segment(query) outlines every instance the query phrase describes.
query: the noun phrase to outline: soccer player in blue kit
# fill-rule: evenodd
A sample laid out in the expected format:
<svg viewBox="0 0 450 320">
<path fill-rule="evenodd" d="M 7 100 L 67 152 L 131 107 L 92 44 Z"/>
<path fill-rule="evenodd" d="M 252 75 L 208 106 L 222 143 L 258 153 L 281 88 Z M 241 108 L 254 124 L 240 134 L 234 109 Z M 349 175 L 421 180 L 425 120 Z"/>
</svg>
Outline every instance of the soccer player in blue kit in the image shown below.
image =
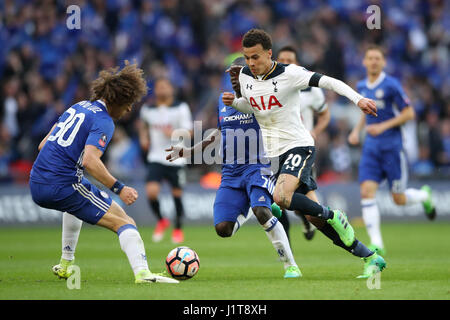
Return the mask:
<svg viewBox="0 0 450 320">
<path fill-rule="evenodd" d="M 181 157 L 188 158 L 199 152 L 203 151 L 207 146 L 220 140 L 222 136 L 222 155 L 223 159 L 221 184 L 217 191 L 214 206 L 214 223 L 217 234 L 222 237 L 231 237 L 249 217 L 249 206 L 251 208 L 258 221 L 264 229 L 284 265 L 285 271 L 284 278 L 297 278 L 302 276 L 300 271 L 294 259 L 286 233 L 283 227 L 272 214 L 271 210 L 272 198 L 270 190 L 274 188 L 274 182 L 271 176 L 269 160 L 263 158 L 263 149 L 259 138 L 260 132 L 259 126 L 253 115 L 243 114 L 231 107 L 224 105 L 220 97 L 218 104 L 218 126 L 220 130 L 216 130 L 201 142 L 190 148 L 179 146 L 173 146 L 165 151 L 169 152 L 166 160 L 173 161 Z M 238 58 L 233 61 L 232 66 L 244 66 L 246 61 L 242 58 Z"/>
<path fill-rule="evenodd" d="M 71 275 L 70 267 L 74 261 L 74 253 L 82 221 L 95 225 L 99 225 L 117 233 L 121 248 L 127 256 L 135 277 L 135 283 L 150 283 L 154 282 L 175 283 L 179 281 L 150 272 L 147 261 L 144 244 L 133 219 L 105 192 L 101 191 L 83 176 L 84 169 L 97 180 L 119 196 L 125 204 L 130 205 L 136 201 L 138 195 L 136 190 L 125 185 L 111 175 L 100 159 L 113 135 L 114 129 L 114 120 L 120 119 L 125 113 L 131 111 L 133 104 L 139 101 L 148 92 L 143 73 L 135 64 L 131 65 L 126 61 L 125 67 L 120 72 L 118 67 L 100 72 L 99 77 L 91 84 L 92 95 L 90 101 L 82 101 L 73 105 L 64 112 L 38 147 L 40 151 L 31 171 L 29 184 L 33 201 L 42 207 L 65 212 L 63 218 L 63 255 L 59 264 L 53 267 L 53 272 L 62 278 L 67 278 Z"/>
<path fill-rule="evenodd" d="M 386 63 L 382 48 L 375 46 L 369 46 L 365 53 L 363 63 L 367 71 L 367 78 L 357 83 L 357 91 L 363 95 L 376 101 L 378 111 L 378 118 L 371 115 L 363 115 L 360 121 L 351 132 L 348 139 L 350 143 L 355 145 L 359 143 L 359 134 L 365 125 L 367 131 L 359 166 L 359 178 L 362 210 L 362 214 L 371 242 L 370 249 L 384 255 L 385 250 L 380 228 L 380 216 L 375 197 L 379 184 L 386 178 L 394 201 L 398 205 L 406 205 L 422 203 L 426 214 L 429 219 L 434 219 L 436 214 L 435 207 L 432 200 L 430 187 L 426 185 L 419 189 L 407 188 L 407 173 L 408 167 L 403 149 L 401 126 L 406 122 L 414 119 L 415 113 L 398 80 L 387 74 L 383 71 Z"/>
</svg>

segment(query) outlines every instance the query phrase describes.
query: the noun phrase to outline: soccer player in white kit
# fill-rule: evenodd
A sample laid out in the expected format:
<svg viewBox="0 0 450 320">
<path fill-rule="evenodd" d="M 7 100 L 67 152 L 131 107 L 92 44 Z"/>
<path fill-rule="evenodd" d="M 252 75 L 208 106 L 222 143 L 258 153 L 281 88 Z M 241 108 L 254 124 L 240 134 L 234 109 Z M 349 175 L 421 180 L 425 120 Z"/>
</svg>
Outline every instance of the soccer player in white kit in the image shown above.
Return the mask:
<svg viewBox="0 0 450 320">
<path fill-rule="evenodd" d="M 315 140 L 326 128 L 330 121 L 331 115 L 322 89 L 315 87 L 309 87 L 300 91 L 301 104 L 300 108 L 301 118 L 303 123 Z M 277 61 L 284 64 L 293 64 L 298 65 L 297 52 L 292 46 L 285 46 L 278 51 Z M 302 219 L 304 225 L 303 230 L 304 235 L 307 240 L 312 240 L 315 233 L 315 226 L 308 221 L 305 216 L 298 212 L 295 213 Z M 285 229 L 289 238 L 289 231 L 290 225 L 286 210 L 283 210 L 283 213 L 279 219 Z M 317 114 L 317 122 L 314 126 L 314 115 Z"/>
<path fill-rule="evenodd" d="M 332 210 L 319 204 L 317 200 L 311 200 L 310 197 L 316 199 L 314 191 L 317 187 L 311 175 L 311 169 L 314 159 L 314 140 L 301 121 L 299 104 L 301 105 L 299 91 L 308 87 L 318 87 L 330 89 L 341 95 L 345 96 L 357 105 L 364 113 L 376 115 L 376 107 L 374 101 L 364 98 L 343 82 L 333 78 L 309 71 L 304 68 L 294 65 L 284 65 L 272 60 L 272 42 L 270 37 L 265 31 L 258 29 L 251 29 L 244 36 L 242 41 L 244 57 L 248 65 L 239 71 L 238 76 L 242 98 L 236 98 L 234 94 L 229 92 L 224 92 L 222 98 L 225 105 L 230 105 L 243 113 L 253 113 L 260 126 L 263 139 L 264 148 L 271 161 L 273 170 L 278 178 L 273 195 L 275 201 L 280 207 L 291 210 L 297 210 L 306 215 L 314 217 L 324 225 L 328 224 L 331 228 L 329 232 L 334 233 L 333 242 L 356 255 L 364 259 L 365 265 L 364 272 L 360 277 L 367 278 L 384 269 L 386 264 L 383 258 L 376 253 L 371 251 L 363 244 L 355 238 L 354 231 L 347 218 L 345 213 L 338 210 Z"/>
<path fill-rule="evenodd" d="M 183 187 L 185 183 L 185 173 L 184 168 L 186 164 L 186 159 L 180 158 L 172 162 L 166 161 L 166 157 L 165 150 L 172 144 L 171 137 L 174 130 L 181 129 L 191 131 L 193 126 L 191 113 L 188 104 L 184 102 L 176 100 L 173 86 L 168 79 L 160 78 L 155 83 L 154 89 L 155 101 L 155 106 L 144 105 L 141 110 L 140 117 L 143 125 L 140 128 L 140 143 L 143 150 L 147 151 L 148 171 L 146 189 L 149 204 L 158 221 L 152 237 L 154 242 L 158 242 L 162 240 L 165 231 L 170 225 L 170 221 L 162 216 L 160 210 L 159 195 L 162 181 L 165 180 L 171 185 L 172 194 L 174 201 L 176 214 L 174 221 L 174 228 L 172 232 L 172 243 L 182 243 L 184 240 L 184 234 L 182 230 L 182 217 L 184 213 L 182 198 Z"/>
</svg>

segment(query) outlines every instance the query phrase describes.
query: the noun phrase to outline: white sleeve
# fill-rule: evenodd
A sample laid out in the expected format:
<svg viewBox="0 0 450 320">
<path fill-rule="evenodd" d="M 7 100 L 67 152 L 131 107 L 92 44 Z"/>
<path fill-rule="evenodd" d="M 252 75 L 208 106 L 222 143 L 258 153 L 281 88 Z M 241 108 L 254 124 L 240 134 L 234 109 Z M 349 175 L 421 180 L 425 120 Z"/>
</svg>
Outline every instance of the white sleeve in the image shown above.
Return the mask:
<svg viewBox="0 0 450 320">
<path fill-rule="evenodd" d="M 180 127 L 184 129 L 191 130 L 193 129 L 193 125 L 191 112 L 189 107 L 187 103 L 182 103 L 182 105 L 180 107 L 179 120 L 180 118 Z"/>
<path fill-rule="evenodd" d="M 287 65 L 286 70 L 290 76 L 290 79 L 292 86 L 299 90 L 301 90 L 305 89 L 309 87 L 309 82 L 311 78 L 314 73 L 302 67 L 295 65 L 292 64 L 288 66 Z"/>
<path fill-rule="evenodd" d="M 149 125 L 150 124 L 148 120 L 148 109 L 147 104 L 146 106 L 145 104 L 141 107 L 139 115 L 140 119 L 144 121 L 145 123 Z"/>
<path fill-rule="evenodd" d="M 243 113 L 249 114 L 253 113 L 253 109 L 249 103 L 246 98 L 242 97 L 240 98 L 235 98 L 231 106 L 237 110 Z"/>
<path fill-rule="evenodd" d="M 355 91 L 349 86 L 340 80 L 338 80 L 334 78 L 323 75 L 319 80 L 319 87 L 322 88 L 332 90 L 337 93 L 348 98 L 350 100 L 356 105 L 363 96 L 362 96 Z"/>
<path fill-rule="evenodd" d="M 311 106 L 314 110 L 316 112 L 320 113 L 324 111 L 328 108 L 328 106 L 326 102 L 325 96 L 322 89 L 314 87 L 311 88 L 311 93 L 313 97 Z"/>
</svg>

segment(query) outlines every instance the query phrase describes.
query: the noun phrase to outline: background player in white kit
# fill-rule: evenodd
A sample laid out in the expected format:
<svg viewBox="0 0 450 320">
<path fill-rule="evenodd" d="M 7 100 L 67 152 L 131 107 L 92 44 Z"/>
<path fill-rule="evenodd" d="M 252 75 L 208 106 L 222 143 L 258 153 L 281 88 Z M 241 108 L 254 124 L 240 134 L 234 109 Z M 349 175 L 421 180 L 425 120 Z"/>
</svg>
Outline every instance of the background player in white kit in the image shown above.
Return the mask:
<svg viewBox="0 0 450 320">
<path fill-rule="evenodd" d="M 153 236 L 153 241 L 158 242 L 162 240 L 165 231 L 170 225 L 170 221 L 161 215 L 159 199 L 158 199 L 161 187 L 161 183 L 164 179 L 171 185 L 175 208 L 176 213 L 172 235 L 172 242 L 176 243 L 180 243 L 184 241 L 184 235 L 182 229 L 182 218 L 184 211 L 182 200 L 183 185 L 185 184 L 185 173 L 184 168 L 186 164 L 186 159 L 181 158 L 171 162 L 166 161 L 165 149 L 171 146 L 171 135 L 174 130 L 179 129 L 192 130 L 192 116 L 188 105 L 184 102 L 176 101 L 174 89 L 172 85 L 168 79 L 162 78 L 156 81 L 154 86 L 155 106 L 144 105 L 141 110 L 140 116 L 142 123 L 140 130 L 140 142 L 142 150 L 147 151 L 148 171 L 146 188 L 146 192 L 150 206 L 158 221 Z"/>
<path fill-rule="evenodd" d="M 270 37 L 265 31 L 258 29 L 252 29 L 244 35 L 242 42 L 243 50 L 247 65 L 239 71 L 238 76 L 242 98 L 236 98 L 234 94 L 229 92 L 224 92 L 222 96 L 224 104 L 229 105 L 244 113 L 254 113 L 262 132 L 264 148 L 271 161 L 273 170 L 278 178 L 273 195 L 275 201 L 280 207 L 292 210 L 297 210 L 318 220 L 317 224 L 322 223 L 321 230 L 337 244 L 353 254 L 364 259 L 365 264 L 363 273 L 360 277 L 367 278 L 384 269 L 386 264 L 383 258 L 376 253 L 371 251 L 363 244 L 355 238 L 354 231 L 347 218 L 346 214 L 338 210 L 332 210 L 319 204 L 314 192 L 317 187 L 311 175 L 311 168 L 313 164 L 315 151 L 313 138 L 300 120 L 300 97 L 298 91 L 310 87 L 318 87 L 330 89 L 341 95 L 345 96 L 358 106 L 363 112 L 376 116 L 376 106 L 374 101 L 363 97 L 342 81 L 313 72 L 292 64 L 287 66 L 272 60 L 272 41 Z M 236 73 L 230 75 L 236 78 Z"/>
<path fill-rule="evenodd" d="M 310 132 L 314 139 L 317 139 L 320 133 L 324 131 L 330 122 L 330 112 L 322 89 L 315 87 L 309 87 L 300 91 L 301 103 L 300 110 L 302 121 L 308 131 Z M 285 46 L 278 51 L 277 61 L 284 64 L 292 64 L 299 65 L 296 50 L 291 46 Z M 316 227 L 308 221 L 304 215 L 297 211 L 296 213 L 302 220 L 304 225 L 303 230 L 304 235 L 307 240 L 311 240 L 314 236 Z M 288 216 L 286 210 L 283 210 L 281 217 L 279 219 L 285 229 L 289 238 L 289 231 L 290 225 Z M 317 121 L 315 126 L 314 124 L 314 117 L 317 113 Z M 312 174 L 315 176 L 314 169 Z"/>
</svg>

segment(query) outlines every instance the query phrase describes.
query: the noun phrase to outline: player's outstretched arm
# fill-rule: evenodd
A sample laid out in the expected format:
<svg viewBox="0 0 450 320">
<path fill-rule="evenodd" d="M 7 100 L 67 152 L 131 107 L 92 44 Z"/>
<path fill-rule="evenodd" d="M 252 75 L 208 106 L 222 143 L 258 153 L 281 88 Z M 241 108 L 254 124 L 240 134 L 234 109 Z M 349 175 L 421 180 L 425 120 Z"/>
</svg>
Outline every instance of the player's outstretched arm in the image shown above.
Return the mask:
<svg viewBox="0 0 450 320">
<path fill-rule="evenodd" d="M 253 109 L 245 97 L 237 98 L 233 93 L 229 92 L 224 92 L 222 95 L 222 100 L 225 105 L 230 106 L 243 113 L 244 113 L 248 114 L 253 113 Z"/>
<path fill-rule="evenodd" d="M 311 130 L 311 135 L 316 139 L 327 127 L 330 121 L 331 117 L 331 115 L 329 110 L 328 108 L 321 112 L 319 113 L 317 118 L 317 122 L 312 131 Z"/>
<path fill-rule="evenodd" d="M 167 160 L 171 162 L 177 159 L 182 158 L 190 158 L 194 154 L 198 152 L 202 152 L 207 146 L 213 143 L 219 143 L 221 132 L 217 129 L 213 130 L 206 138 L 192 147 L 189 148 L 182 145 L 171 146 L 171 147 L 164 150 L 169 153 L 166 157 L 166 161 Z"/>
<path fill-rule="evenodd" d="M 365 114 L 369 114 L 377 117 L 377 110 L 375 102 L 371 99 L 365 98 L 352 89 L 352 88 L 340 80 L 327 76 L 321 75 L 317 85 L 321 88 L 332 90 L 337 93 L 341 95 L 346 97 L 359 107 Z"/>
<path fill-rule="evenodd" d="M 133 188 L 126 186 L 122 184 L 115 178 L 110 174 L 106 167 L 100 159 L 103 153 L 103 152 L 96 147 L 92 145 L 86 145 L 84 151 L 83 161 L 82 166 L 86 169 L 88 173 L 101 183 L 110 189 L 111 189 L 117 184 L 121 184 L 119 187 L 119 195 L 122 201 L 128 205 L 134 203 L 138 197 L 137 191 Z"/>
<path fill-rule="evenodd" d="M 137 123 L 138 129 L 139 138 L 139 142 L 141 149 L 147 152 L 149 150 L 150 144 L 149 129 L 148 124 L 144 121 L 140 119 L 139 119 Z"/>
<path fill-rule="evenodd" d="M 41 141 L 38 147 L 38 151 L 40 151 L 42 149 L 51 133 L 54 129 L 57 124 L 55 123 L 50 130 L 43 140 Z"/>
</svg>

